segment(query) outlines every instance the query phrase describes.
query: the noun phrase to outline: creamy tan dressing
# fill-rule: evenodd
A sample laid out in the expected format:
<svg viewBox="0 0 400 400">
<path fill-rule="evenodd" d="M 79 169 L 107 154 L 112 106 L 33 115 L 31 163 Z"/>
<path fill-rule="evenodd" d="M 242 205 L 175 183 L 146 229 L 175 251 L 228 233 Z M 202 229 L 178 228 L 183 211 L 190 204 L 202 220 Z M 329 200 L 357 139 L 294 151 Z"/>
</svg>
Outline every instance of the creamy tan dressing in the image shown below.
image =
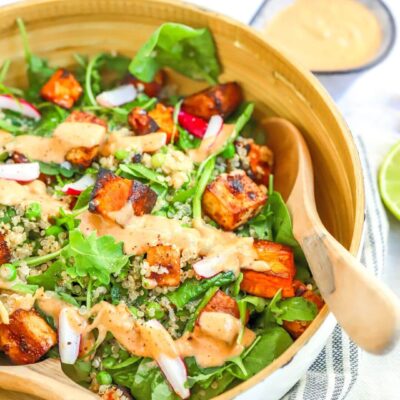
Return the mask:
<svg viewBox="0 0 400 400">
<path fill-rule="evenodd" d="M 42 216 L 46 217 L 58 214 L 60 207 L 64 207 L 66 206 L 65 202 L 56 199 L 47 193 L 46 186 L 44 182 L 37 180 L 24 185 L 22 185 L 15 181 L 10 180 L 0 179 L 0 204 L 10 206 L 16 206 L 18 205 L 25 206 L 35 202 L 41 204 Z"/>
<path fill-rule="evenodd" d="M 93 147 L 102 144 L 105 139 L 106 133 L 106 128 L 97 124 L 78 122 L 65 122 L 58 125 L 51 137 L 42 137 L 31 135 L 23 135 L 15 137 L 10 141 L 4 145 L 4 149 L 10 153 L 16 151 L 31 159 L 46 162 L 50 162 L 61 163 L 65 161 L 66 154 L 72 149 L 78 147 Z"/>
<path fill-rule="evenodd" d="M 101 154 L 105 156 L 113 155 L 116 151 L 121 150 L 131 150 L 141 152 L 154 152 L 158 150 L 163 146 L 166 145 L 167 137 L 165 133 L 160 132 L 156 132 L 141 136 L 128 136 L 117 133 L 110 134 L 106 143 L 101 149 Z"/>
<path fill-rule="evenodd" d="M 222 130 L 218 135 L 217 138 L 211 137 L 203 139 L 199 147 L 188 151 L 189 157 L 195 162 L 199 163 L 206 159 L 209 156 L 219 151 L 225 145 L 227 141 L 234 133 L 235 124 L 224 124 Z"/>
<path fill-rule="evenodd" d="M 48 293 L 41 293 L 38 297 L 38 306 L 45 314 L 53 318 L 57 326 L 60 313 L 63 308 L 68 308 L 67 317 L 73 329 L 82 336 L 82 342 L 93 345 L 93 331 L 97 330 L 98 334 L 95 346 L 99 345 L 105 338 L 108 332 L 129 352 L 134 355 L 156 359 L 161 354 L 174 358 L 179 357 L 194 356 L 199 365 L 203 367 L 223 365 L 229 359 L 238 355 L 254 341 L 256 335 L 246 327 L 241 344 L 235 342 L 241 329 L 241 322 L 229 314 L 212 312 L 202 312 L 199 323 L 192 333 L 188 333 L 174 341 L 166 329 L 156 321 L 141 322 L 135 319 L 125 304 L 121 303 L 116 306 L 103 302 L 97 304 L 85 313 L 80 313 L 77 308 Z M 82 355 L 86 354 L 91 348 L 87 345 Z M 88 321 L 93 317 L 93 321 L 90 325 Z M 232 332 L 225 332 L 228 328 Z"/>
<path fill-rule="evenodd" d="M 232 271 L 238 276 L 241 268 L 253 269 L 253 263 L 258 270 L 270 270 L 268 264 L 257 260 L 257 254 L 253 247 L 253 238 L 247 238 L 239 237 L 230 232 L 225 232 L 205 224 L 201 221 L 193 221 L 193 228 L 183 227 L 179 221 L 160 216 L 147 215 L 135 216 L 125 208 L 111 215 L 116 220 L 107 219 L 99 215 L 88 212 L 79 215 L 81 222 L 79 227 L 84 234 L 89 234 L 95 230 L 99 236 L 111 235 L 124 244 L 124 251 L 128 254 L 141 255 L 147 252 L 148 248 L 159 244 L 172 245 L 190 255 L 193 260 L 199 257 L 206 257 L 216 261 L 215 272 Z"/>
<path fill-rule="evenodd" d="M 379 50 L 383 38 L 381 29 L 377 18 L 366 6 L 355 0 L 295 0 L 293 4 L 287 7 L 267 24 L 265 30 L 265 36 L 279 48 L 310 69 L 316 71 L 330 71 L 358 67 L 364 65 L 373 59 Z"/>
</svg>

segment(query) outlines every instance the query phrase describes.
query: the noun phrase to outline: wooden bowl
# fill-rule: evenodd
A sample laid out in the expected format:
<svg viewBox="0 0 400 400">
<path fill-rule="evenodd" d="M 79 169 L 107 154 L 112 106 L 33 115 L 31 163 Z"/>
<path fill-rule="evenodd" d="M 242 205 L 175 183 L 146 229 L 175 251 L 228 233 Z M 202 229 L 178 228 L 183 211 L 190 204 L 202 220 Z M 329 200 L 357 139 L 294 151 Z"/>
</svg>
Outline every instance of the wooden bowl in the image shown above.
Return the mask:
<svg viewBox="0 0 400 400">
<path fill-rule="evenodd" d="M 93 54 L 103 51 L 118 51 L 132 56 L 139 47 L 161 23 L 168 21 L 184 23 L 196 27 L 209 27 L 213 33 L 224 69 L 222 80 L 236 80 L 240 82 L 247 98 L 256 102 L 256 116 L 276 115 L 289 119 L 302 131 L 310 149 L 315 170 L 316 199 L 321 219 L 332 234 L 355 255 L 359 251 L 362 234 L 364 217 L 364 197 L 362 171 L 356 148 L 349 130 L 329 96 L 314 77 L 309 73 L 295 65 L 248 27 L 222 16 L 168 0 L 36 0 L 0 8 L 0 52 L 2 61 L 9 59 L 13 61 L 6 83 L 20 85 L 25 81 L 22 43 L 14 20 L 20 16 L 26 23 L 33 52 L 48 59 L 56 65 L 67 65 L 73 63 L 73 53 Z M 301 377 L 320 351 L 334 326 L 333 318 L 328 318 L 328 311 L 325 307 L 306 332 L 282 355 L 269 366 L 252 378 L 217 398 L 228 399 L 248 390 L 254 398 L 265 398 L 262 393 L 268 393 L 271 400 L 280 397 Z M 184 92 L 191 92 L 204 85 L 178 76 L 173 76 Z"/>
</svg>

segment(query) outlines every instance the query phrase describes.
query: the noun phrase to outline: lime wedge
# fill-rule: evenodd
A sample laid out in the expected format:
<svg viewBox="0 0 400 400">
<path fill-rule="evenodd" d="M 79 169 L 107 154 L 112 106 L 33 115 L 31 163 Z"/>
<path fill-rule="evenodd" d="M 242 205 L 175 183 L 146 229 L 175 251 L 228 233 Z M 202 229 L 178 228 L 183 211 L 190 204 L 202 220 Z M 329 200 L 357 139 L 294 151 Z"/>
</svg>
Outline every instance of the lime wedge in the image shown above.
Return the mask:
<svg viewBox="0 0 400 400">
<path fill-rule="evenodd" d="M 381 197 L 385 205 L 396 218 L 400 220 L 400 142 L 393 146 L 389 152 L 385 157 L 379 171 L 378 181 Z"/>
</svg>

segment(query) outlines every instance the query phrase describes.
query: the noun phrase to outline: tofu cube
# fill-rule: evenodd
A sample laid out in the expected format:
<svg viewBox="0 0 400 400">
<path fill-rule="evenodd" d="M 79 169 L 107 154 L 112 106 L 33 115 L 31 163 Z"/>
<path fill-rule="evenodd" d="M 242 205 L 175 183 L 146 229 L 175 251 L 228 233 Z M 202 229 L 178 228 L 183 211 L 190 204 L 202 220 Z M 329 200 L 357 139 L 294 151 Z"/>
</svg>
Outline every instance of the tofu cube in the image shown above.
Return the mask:
<svg viewBox="0 0 400 400">
<path fill-rule="evenodd" d="M 17 309 L 10 317 L 10 321 L 8 325 L 4 324 L 0 324 L 0 347 L 6 354 L 14 364 L 29 364 L 37 362 L 43 356 L 47 353 L 49 349 L 57 343 L 57 337 L 55 332 L 45 320 L 34 310 L 27 311 L 22 309 Z"/>
<path fill-rule="evenodd" d="M 265 203 L 267 199 L 266 194 L 242 171 L 234 171 L 228 174 L 221 174 L 212 182 L 207 187 L 203 195 L 202 203 L 205 213 L 225 230 L 233 230 L 242 225 L 257 214 Z"/>
<path fill-rule="evenodd" d="M 155 280 L 158 286 L 179 286 L 180 282 L 180 275 L 181 271 L 180 264 L 180 252 L 174 247 L 166 245 L 157 245 L 159 246 L 150 247 L 147 252 L 147 261 L 150 266 L 159 266 L 167 270 L 160 273 L 152 272 L 150 278 Z"/>
</svg>

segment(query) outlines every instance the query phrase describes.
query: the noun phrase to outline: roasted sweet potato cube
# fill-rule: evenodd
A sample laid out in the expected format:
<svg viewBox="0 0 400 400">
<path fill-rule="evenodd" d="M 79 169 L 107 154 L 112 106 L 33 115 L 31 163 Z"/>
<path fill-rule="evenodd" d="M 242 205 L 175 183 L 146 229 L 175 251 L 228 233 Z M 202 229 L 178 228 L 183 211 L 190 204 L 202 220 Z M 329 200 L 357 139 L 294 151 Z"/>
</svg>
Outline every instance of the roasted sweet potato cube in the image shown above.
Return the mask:
<svg viewBox="0 0 400 400">
<path fill-rule="evenodd" d="M 150 97 L 156 97 L 159 95 L 162 88 L 165 85 L 167 78 L 166 74 L 164 70 L 160 70 L 155 74 L 153 81 L 149 82 L 144 82 L 138 79 L 134 76 L 129 74 L 124 78 L 122 83 L 127 84 L 133 84 L 138 90 L 143 92 Z"/>
<path fill-rule="evenodd" d="M 283 327 L 288 331 L 291 336 L 295 339 L 302 335 L 307 328 L 311 323 L 310 321 L 283 321 Z M 296 291 L 297 296 L 300 289 L 301 290 L 305 287 L 305 291 L 300 295 L 310 301 L 314 303 L 319 311 L 323 308 L 324 302 L 321 296 L 306 288 L 305 285 L 300 282 L 301 285 L 299 285 L 299 281 L 295 281 L 293 285 Z"/>
<path fill-rule="evenodd" d="M 294 297 L 294 291 L 291 278 L 283 278 L 278 276 L 268 275 L 267 273 L 249 270 L 243 270 L 243 279 L 241 283 L 241 290 L 247 293 L 257 296 L 267 298 L 273 298 L 276 293 L 282 288 L 282 297 Z"/>
<path fill-rule="evenodd" d="M 166 106 L 161 103 L 157 103 L 156 107 L 148 112 L 149 116 L 155 121 L 159 128 L 158 131 L 163 132 L 167 134 L 167 142 L 171 141 L 175 129 L 173 119 L 173 107 Z M 176 138 L 176 132 L 175 134 L 175 140 Z"/>
<path fill-rule="evenodd" d="M 228 83 L 215 85 L 199 92 L 193 94 L 185 98 L 182 104 L 182 110 L 199 117 L 209 120 L 214 115 L 221 115 L 224 119 L 233 113 L 243 100 L 242 90 L 236 82 L 230 82 Z"/>
<path fill-rule="evenodd" d="M 273 242 L 265 240 L 257 240 L 254 242 L 254 246 L 257 252 L 259 259 L 266 262 L 270 265 L 271 269 L 270 273 L 275 276 L 293 279 L 296 273 L 293 250 L 288 246 Z"/>
<path fill-rule="evenodd" d="M 219 289 L 203 309 L 204 312 L 221 312 L 229 314 L 236 318 L 240 317 L 239 309 L 236 300 L 231 297 L 224 292 Z"/>
<path fill-rule="evenodd" d="M 120 177 L 108 170 L 101 169 L 98 174 L 91 197 L 89 204 L 89 210 L 95 213 L 99 213 L 107 217 L 110 212 L 121 210 L 128 202 L 131 203 L 134 214 L 139 216 L 145 214 L 150 213 L 156 203 L 157 197 L 156 193 L 146 185 L 138 181 L 128 179 Z"/>
<path fill-rule="evenodd" d="M 98 154 L 99 152 L 99 146 L 87 147 L 80 146 L 72 149 L 68 151 L 65 157 L 66 160 L 75 165 L 80 166 L 86 168 L 90 166 Z"/>
<path fill-rule="evenodd" d="M 136 107 L 131 110 L 128 116 L 128 122 L 134 132 L 138 135 L 145 135 L 154 132 L 158 132 L 159 128 L 158 124 L 150 116 L 147 111 L 140 107 Z"/>
<path fill-rule="evenodd" d="M 203 208 L 206 214 L 226 230 L 233 230 L 245 223 L 251 218 L 256 215 L 267 200 L 267 195 L 242 171 L 234 171 L 228 174 L 221 174 L 212 182 L 207 186 L 202 199 Z"/>
<path fill-rule="evenodd" d="M 159 246 L 150 247 L 147 252 L 147 261 L 149 265 L 154 266 L 160 266 L 162 270 L 165 269 L 168 271 L 162 271 L 162 273 L 152 272 L 151 279 L 156 280 L 158 286 L 178 286 L 180 283 L 180 274 L 181 270 L 180 265 L 180 252 L 174 247 L 166 245 L 157 245 Z"/>
<path fill-rule="evenodd" d="M 107 122 L 93 114 L 92 113 L 75 110 L 66 118 L 65 122 L 74 122 L 91 123 L 99 125 L 104 127 L 107 128 Z"/>
<path fill-rule="evenodd" d="M 1 232 L 0 234 L 0 265 L 10 262 L 11 258 L 11 254 L 9 249 L 8 244 L 6 240 L 4 235 Z"/>
<path fill-rule="evenodd" d="M 47 351 L 57 343 L 57 338 L 56 334 L 46 321 L 34 310 L 27 311 L 22 309 L 17 309 L 10 317 L 9 325 L 3 324 L 0 325 L 0 347 L 14 364 L 27 364 L 34 363 L 40 359 Z"/>
<path fill-rule="evenodd" d="M 272 171 L 273 163 L 273 154 L 271 150 L 265 145 L 261 146 L 251 142 L 249 154 L 248 152 L 250 169 L 253 177 L 256 182 L 268 186 L 269 182 L 269 178 Z"/>
<path fill-rule="evenodd" d="M 81 86 L 72 73 L 64 69 L 58 69 L 50 78 L 45 84 L 42 88 L 40 93 L 43 99 L 47 100 L 67 109 L 72 108 L 75 102 L 78 100 L 82 93 L 82 88 Z"/>
</svg>

